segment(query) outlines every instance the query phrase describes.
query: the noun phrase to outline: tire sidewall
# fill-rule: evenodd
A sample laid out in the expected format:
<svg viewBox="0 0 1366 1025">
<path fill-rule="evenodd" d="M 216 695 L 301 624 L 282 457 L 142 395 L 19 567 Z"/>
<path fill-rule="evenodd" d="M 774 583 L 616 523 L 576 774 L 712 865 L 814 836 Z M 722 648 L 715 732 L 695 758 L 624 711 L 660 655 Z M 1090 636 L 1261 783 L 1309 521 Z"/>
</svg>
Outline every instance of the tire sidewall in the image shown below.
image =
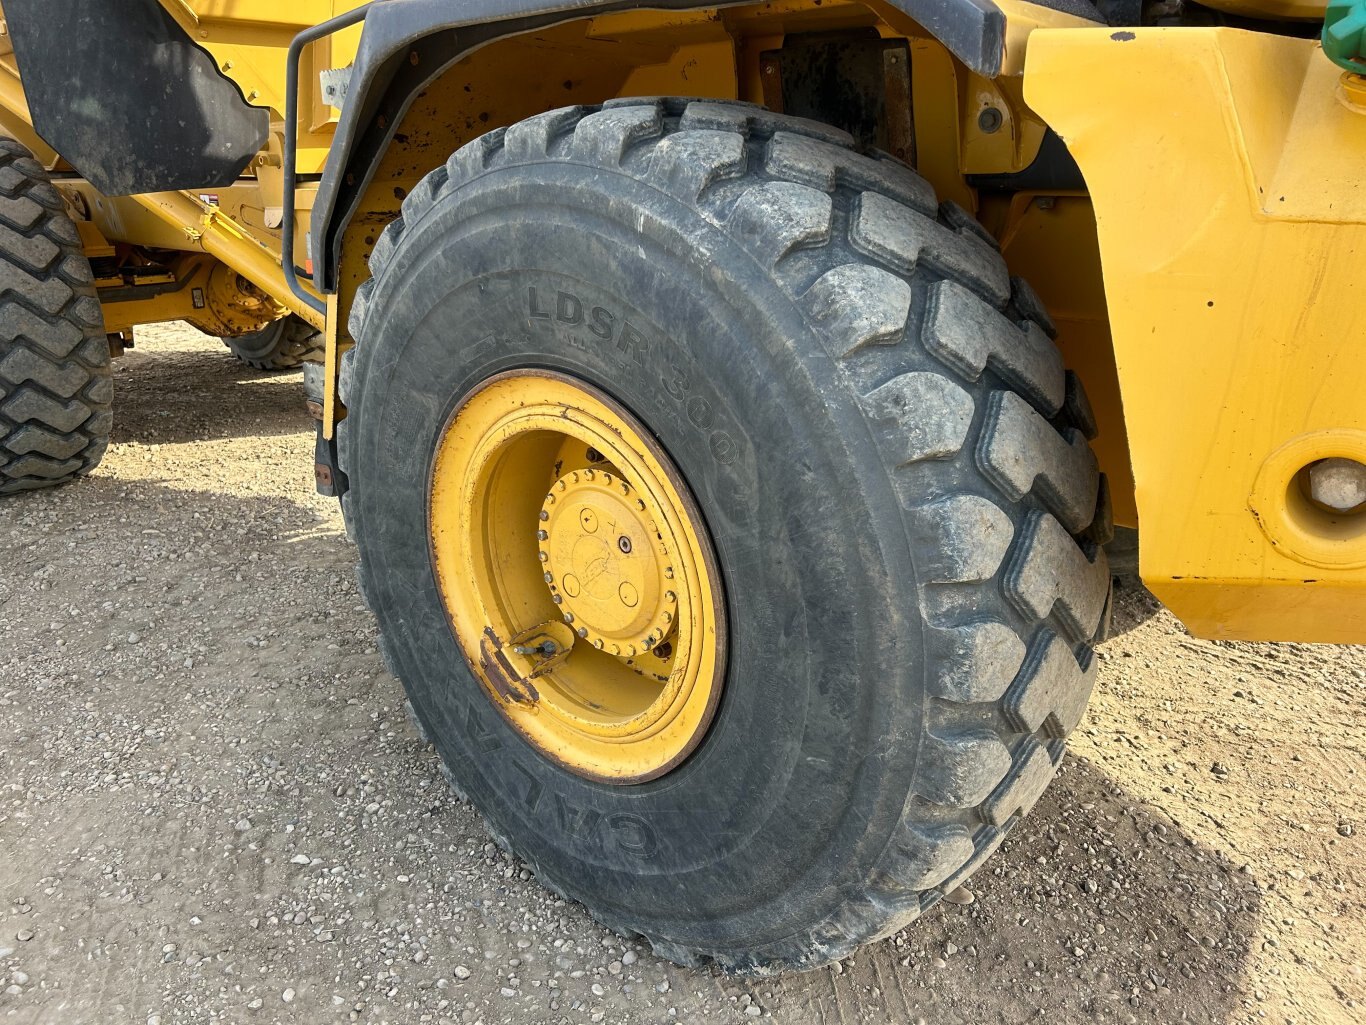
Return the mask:
<svg viewBox="0 0 1366 1025">
<path fill-rule="evenodd" d="M 913 773 L 924 696 L 921 621 L 899 598 L 915 585 L 899 501 L 882 471 L 863 417 L 812 327 L 769 274 L 690 206 L 623 174 L 559 162 L 507 167 L 450 190 L 404 236 L 367 300 L 373 312 L 357 355 L 358 396 L 350 411 L 352 501 L 368 591 L 417 712 L 473 800 L 539 873 L 568 894 L 642 932 L 711 945 L 729 936 L 750 947 L 837 907 L 842 890 L 862 883 L 902 811 Z M 466 666 L 446 619 L 428 555 L 427 490 L 437 439 L 461 399 L 491 375 L 523 366 L 564 371 L 608 392 L 648 426 L 680 469 L 703 513 L 722 571 L 729 625 L 726 686 L 710 732 L 690 759 L 657 781 L 623 788 L 587 781 L 549 762 L 509 727 Z"/>
<path fill-rule="evenodd" d="M 281 318 L 254 332 L 242 336 L 223 338 L 224 342 L 239 359 L 245 362 L 269 362 L 277 356 L 284 340 L 288 318 Z"/>
</svg>

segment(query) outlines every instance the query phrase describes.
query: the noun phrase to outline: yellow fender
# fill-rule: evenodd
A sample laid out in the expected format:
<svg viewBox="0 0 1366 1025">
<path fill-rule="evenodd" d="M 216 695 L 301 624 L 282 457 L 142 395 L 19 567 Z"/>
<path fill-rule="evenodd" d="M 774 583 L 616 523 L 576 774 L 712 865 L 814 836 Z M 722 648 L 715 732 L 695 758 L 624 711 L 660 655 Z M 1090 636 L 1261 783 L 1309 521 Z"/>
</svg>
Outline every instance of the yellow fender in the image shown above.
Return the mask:
<svg viewBox="0 0 1366 1025">
<path fill-rule="evenodd" d="M 1095 207 L 1104 278 L 1136 485 L 1144 582 L 1196 633 L 1207 637 L 1342 642 L 1366 641 L 1366 513 L 1332 515 L 1308 500 L 1303 468 L 1325 457 L 1366 458 L 1366 374 L 1354 317 L 1363 289 L 1361 254 L 1366 252 L 1366 189 L 1361 188 L 1361 162 L 1366 153 L 1366 118 L 1340 99 L 1340 74 L 1311 41 L 1221 28 L 1040 29 L 1028 37 L 1025 99 L 1063 138 L 1082 169 Z"/>
</svg>

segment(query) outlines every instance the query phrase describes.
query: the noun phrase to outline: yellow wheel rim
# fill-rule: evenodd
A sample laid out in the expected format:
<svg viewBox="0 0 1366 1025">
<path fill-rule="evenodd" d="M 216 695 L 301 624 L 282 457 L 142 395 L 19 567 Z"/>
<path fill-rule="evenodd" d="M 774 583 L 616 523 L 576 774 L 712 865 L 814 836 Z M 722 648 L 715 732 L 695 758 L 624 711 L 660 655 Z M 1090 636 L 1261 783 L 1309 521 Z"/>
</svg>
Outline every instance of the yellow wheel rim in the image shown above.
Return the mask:
<svg viewBox="0 0 1366 1025">
<path fill-rule="evenodd" d="M 430 489 L 429 528 L 432 560 L 446 613 L 462 651 L 494 706 L 543 754 L 579 775 L 614 784 L 657 778 L 678 764 L 702 740 L 723 687 L 724 623 L 715 560 L 694 501 L 663 450 L 623 407 L 598 390 L 565 375 L 546 371 L 513 371 L 491 378 L 463 401 L 446 424 L 437 449 Z"/>
</svg>

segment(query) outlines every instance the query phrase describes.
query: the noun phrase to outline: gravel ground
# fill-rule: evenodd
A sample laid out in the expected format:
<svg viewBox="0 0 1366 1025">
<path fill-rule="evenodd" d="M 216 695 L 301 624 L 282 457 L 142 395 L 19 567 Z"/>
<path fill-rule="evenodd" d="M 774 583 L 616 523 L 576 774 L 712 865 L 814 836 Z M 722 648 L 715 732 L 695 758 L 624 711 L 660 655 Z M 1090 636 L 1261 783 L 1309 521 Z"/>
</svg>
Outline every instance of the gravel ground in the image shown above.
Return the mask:
<svg viewBox="0 0 1366 1025">
<path fill-rule="evenodd" d="M 556 899 L 488 840 L 477 813 L 446 790 L 434 757 L 405 718 L 401 686 L 383 670 L 335 505 L 311 493 L 311 435 L 297 376 L 249 372 L 215 342 L 179 326 L 146 330 L 119 368 L 115 445 L 93 479 L 0 505 L 0 1020 L 47 1023 L 360 1022 L 401 1023 L 937 1022 L 1360 1022 L 1366 1002 L 1366 922 L 1361 845 L 1366 824 L 1366 648 L 1217 644 L 1194 640 L 1135 587 L 1118 601 L 1120 635 L 1103 646 L 1100 684 L 1058 783 L 973 884 L 974 902 L 937 908 L 912 928 L 826 971 L 755 982 L 684 971 L 599 928 L 579 906 Z"/>
</svg>

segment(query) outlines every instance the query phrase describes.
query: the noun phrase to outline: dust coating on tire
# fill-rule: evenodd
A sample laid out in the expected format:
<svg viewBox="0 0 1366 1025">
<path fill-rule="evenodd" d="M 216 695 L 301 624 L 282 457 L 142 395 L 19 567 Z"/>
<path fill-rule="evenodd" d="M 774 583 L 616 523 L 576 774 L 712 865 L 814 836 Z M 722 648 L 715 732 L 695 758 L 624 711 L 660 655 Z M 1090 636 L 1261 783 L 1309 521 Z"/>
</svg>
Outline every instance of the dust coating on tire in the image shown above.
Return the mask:
<svg viewBox="0 0 1366 1025">
<path fill-rule="evenodd" d="M 350 319 L 357 346 L 343 359 L 340 458 L 352 484 L 342 503 L 360 552 L 360 587 L 382 625 L 382 649 L 451 775 L 486 816 L 492 834 L 529 863 L 548 887 L 584 903 L 599 920 L 677 962 L 753 974 L 818 967 L 905 926 L 976 870 L 1051 781 L 1095 680 L 1092 647 L 1109 613 L 1107 492 L 1086 438 L 1095 431 L 1083 393 L 1050 340 L 1053 328 L 1032 290 L 1009 274 L 988 233 L 900 162 L 855 152 L 844 133 L 741 103 L 631 100 L 553 111 L 472 141 L 415 188 L 377 244 Z M 668 776 L 632 787 L 601 786 L 559 770 L 510 732 L 473 679 L 443 617 L 427 552 L 426 493 L 436 435 L 461 397 L 492 375 L 521 366 L 570 372 L 605 390 L 644 421 L 684 475 L 710 528 L 728 597 L 730 647 L 725 694 L 706 739 Z"/>
<path fill-rule="evenodd" d="M 325 342 L 322 333 L 298 316 L 289 315 L 272 322 L 258 331 L 242 336 L 221 338 L 224 343 L 240 361 L 255 369 L 267 371 L 291 370 L 299 367 L 306 361 L 323 361 L 325 353 Z"/>
<path fill-rule="evenodd" d="M 113 388 L 108 341 L 89 263 L 83 252 L 79 233 L 45 171 L 22 143 L 0 136 L 0 495 L 61 484 L 88 473 L 98 465 L 107 447 L 111 428 Z"/>
</svg>

